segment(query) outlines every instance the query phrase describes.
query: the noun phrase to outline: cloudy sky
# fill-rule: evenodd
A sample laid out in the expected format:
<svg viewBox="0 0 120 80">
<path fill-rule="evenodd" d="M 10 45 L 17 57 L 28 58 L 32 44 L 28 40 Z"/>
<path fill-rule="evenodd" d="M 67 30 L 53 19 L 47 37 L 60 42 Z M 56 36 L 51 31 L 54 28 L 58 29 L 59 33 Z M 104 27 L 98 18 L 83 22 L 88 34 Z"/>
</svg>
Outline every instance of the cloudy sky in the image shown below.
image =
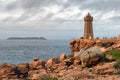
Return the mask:
<svg viewBox="0 0 120 80">
<path fill-rule="evenodd" d="M 0 38 L 3 39 L 7 38 L 8 37 L 17 37 L 15 36 L 22 37 L 37 37 L 41 36 L 45 37 L 49 39 L 66 39 L 77 38 L 82 37 L 83 33 L 83 29 L 84 25 L 83 18 L 89 11 L 94 18 L 93 24 L 95 37 L 99 36 L 100 37 L 109 37 L 118 36 L 116 35 L 120 34 L 120 0 L 0 0 Z"/>
</svg>

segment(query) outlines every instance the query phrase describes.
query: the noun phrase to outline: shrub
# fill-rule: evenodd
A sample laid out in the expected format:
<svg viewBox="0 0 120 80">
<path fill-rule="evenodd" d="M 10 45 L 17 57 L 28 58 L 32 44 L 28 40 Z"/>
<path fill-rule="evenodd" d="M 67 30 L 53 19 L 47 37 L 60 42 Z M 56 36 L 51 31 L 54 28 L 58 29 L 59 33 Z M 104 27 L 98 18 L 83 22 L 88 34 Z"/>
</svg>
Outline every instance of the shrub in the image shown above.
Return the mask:
<svg viewBox="0 0 120 80">
<path fill-rule="evenodd" d="M 115 59 L 117 63 L 113 65 L 115 66 L 114 67 L 117 69 L 120 69 L 120 50 L 113 50 L 106 52 L 105 55 L 110 55 L 114 58 L 112 59 Z"/>
</svg>

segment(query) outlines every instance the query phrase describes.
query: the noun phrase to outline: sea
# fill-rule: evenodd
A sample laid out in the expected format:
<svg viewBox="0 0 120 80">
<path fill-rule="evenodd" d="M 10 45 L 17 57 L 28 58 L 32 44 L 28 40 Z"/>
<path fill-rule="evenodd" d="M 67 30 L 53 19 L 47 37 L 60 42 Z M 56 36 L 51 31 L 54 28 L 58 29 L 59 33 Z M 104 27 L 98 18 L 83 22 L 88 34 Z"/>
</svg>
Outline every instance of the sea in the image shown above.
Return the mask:
<svg viewBox="0 0 120 80">
<path fill-rule="evenodd" d="M 16 64 L 23 63 L 27 63 L 31 61 L 33 61 L 34 58 L 39 58 L 45 60 L 49 59 L 50 58 L 59 57 L 62 53 L 66 53 L 66 55 L 69 55 L 71 53 L 69 45 L 69 41 L 65 40 L 0 40 L 0 64 L 3 63 L 9 63 Z"/>
</svg>

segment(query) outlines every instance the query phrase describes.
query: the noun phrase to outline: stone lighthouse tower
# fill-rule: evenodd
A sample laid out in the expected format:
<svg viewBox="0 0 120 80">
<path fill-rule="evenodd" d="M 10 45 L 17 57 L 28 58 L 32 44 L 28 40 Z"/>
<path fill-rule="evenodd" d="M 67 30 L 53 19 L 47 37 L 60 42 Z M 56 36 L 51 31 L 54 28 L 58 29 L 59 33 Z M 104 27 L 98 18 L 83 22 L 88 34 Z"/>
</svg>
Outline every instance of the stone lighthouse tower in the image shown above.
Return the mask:
<svg viewBox="0 0 120 80">
<path fill-rule="evenodd" d="M 94 38 L 93 35 L 94 37 L 93 32 L 93 26 L 92 25 L 93 17 L 88 13 L 84 18 L 84 39 L 93 39 Z"/>
</svg>

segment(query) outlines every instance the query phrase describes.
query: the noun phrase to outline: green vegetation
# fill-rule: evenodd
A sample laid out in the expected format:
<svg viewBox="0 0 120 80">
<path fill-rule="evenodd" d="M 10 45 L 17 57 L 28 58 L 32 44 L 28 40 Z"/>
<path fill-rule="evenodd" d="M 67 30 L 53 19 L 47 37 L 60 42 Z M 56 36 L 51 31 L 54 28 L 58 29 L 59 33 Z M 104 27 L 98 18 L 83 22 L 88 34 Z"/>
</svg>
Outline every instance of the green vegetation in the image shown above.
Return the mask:
<svg viewBox="0 0 120 80">
<path fill-rule="evenodd" d="M 117 62 L 120 62 L 120 50 L 113 50 L 109 51 L 104 54 L 109 55 L 110 55 L 115 59 L 116 59 Z"/>
<path fill-rule="evenodd" d="M 120 50 L 112 50 L 105 53 L 107 55 L 111 55 L 113 58 L 114 59 L 115 59 L 117 63 L 113 66 L 117 69 L 120 69 Z"/>
</svg>

